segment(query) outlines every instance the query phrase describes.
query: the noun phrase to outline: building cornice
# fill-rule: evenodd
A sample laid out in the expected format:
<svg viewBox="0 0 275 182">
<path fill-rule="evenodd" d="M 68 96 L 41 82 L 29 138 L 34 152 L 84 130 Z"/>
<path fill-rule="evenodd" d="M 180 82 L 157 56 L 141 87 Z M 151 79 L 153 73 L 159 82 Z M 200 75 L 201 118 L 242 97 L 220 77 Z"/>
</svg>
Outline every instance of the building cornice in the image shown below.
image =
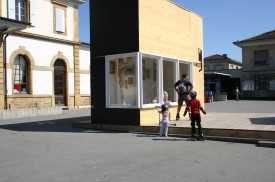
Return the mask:
<svg viewBox="0 0 275 182">
<path fill-rule="evenodd" d="M 69 3 L 68 0 L 64 1 L 66 0 L 52 0 L 52 3 L 61 5 L 62 6 L 68 6 Z M 71 2 L 78 4 L 82 4 L 86 2 L 86 0 L 71 0 Z"/>
<path fill-rule="evenodd" d="M 265 45 L 275 44 L 275 39 L 268 39 L 264 40 L 258 40 L 254 41 L 256 40 L 250 41 L 239 41 L 233 42 L 233 44 L 241 48 L 250 46 L 254 46 Z"/>
<path fill-rule="evenodd" d="M 28 37 L 32 38 L 45 40 L 54 42 L 67 44 L 76 45 L 81 45 L 81 43 L 79 42 L 67 40 L 55 38 L 47 36 L 39 35 L 31 33 L 21 32 L 15 32 L 11 34 L 14 35 L 24 37 Z"/>
</svg>

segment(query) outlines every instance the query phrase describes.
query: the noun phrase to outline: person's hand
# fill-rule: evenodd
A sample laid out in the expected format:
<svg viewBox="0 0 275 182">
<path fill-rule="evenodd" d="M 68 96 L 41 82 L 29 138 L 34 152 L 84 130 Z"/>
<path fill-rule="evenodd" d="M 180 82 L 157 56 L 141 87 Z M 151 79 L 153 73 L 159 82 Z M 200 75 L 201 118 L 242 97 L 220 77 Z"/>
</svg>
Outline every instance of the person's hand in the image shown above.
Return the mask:
<svg viewBox="0 0 275 182">
<path fill-rule="evenodd" d="M 187 113 L 187 110 L 185 110 L 183 116 L 185 117 Z"/>
<path fill-rule="evenodd" d="M 202 113 L 206 115 L 206 111 L 204 110 L 202 110 Z"/>
</svg>

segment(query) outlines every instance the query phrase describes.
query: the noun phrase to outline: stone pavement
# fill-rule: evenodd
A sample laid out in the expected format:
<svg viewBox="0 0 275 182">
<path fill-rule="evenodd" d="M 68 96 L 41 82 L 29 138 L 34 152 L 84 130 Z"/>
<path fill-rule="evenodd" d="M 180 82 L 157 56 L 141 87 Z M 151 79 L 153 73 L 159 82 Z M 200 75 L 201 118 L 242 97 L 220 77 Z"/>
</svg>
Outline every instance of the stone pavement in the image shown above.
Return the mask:
<svg viewBox="0 0 275 182">
<path fill-rule="evenodd" d="M 202 118 L 202 126 L 204 129 L 205 136 L 206 135 L 218 137 L 226 137 L 249 138 L 255 138 L 257 143 L 258 139 L 275 139 L 275 101 L 261 101 L 239 100 L 240 101 L 228 100 L 230 101 L 209 103 L 205 104 L 206 115 L 201 114 Z M 190 119 L 187 117 L 189 116 L 183 117 L 181 113 L 181 119 L 177 122 L 171 115 L 171 124 L 176 124 L 176 128 L 190 128 Z M 177 133 L 177 131 L 173 131 L 172 127 L 170 127 L 170 131 Z"/>
<path fill-rule="evenodd" d="M 229 101 L 221 102 L 207 103 L 205 107 L 207 114 L 202 116 L 202 124 L 205 136 L 209 139 L 243 142 L 248 143 L 257 143 L 261 140 L 268 141 L 275 141 L 275 101 L 254 101 L 242 100 L 238 101 L 230 100 Z M 72 124 L 75 127 L 79 127 L 107 130 L 114 130 L 126 132 L 129 131 L 136 132 L 155 133 L 159 133 L 159 126 L 154 125 L 140 126 L 130 126 L 93 124 L 80 122 Z M 175 116 L 171 116 L 171 124 L 176 124 L 176 126 L 171 126 L 169 129 L 169 136 L 178 135 L 186 137 L 190 135 L 190 121 L 188 117 L 183 118 L 182 114 L 184 109 L 182 109 L 180 121 L 175 121 Z"/>
<path fill-rule="evenodd" d="M 204 115 L 202 113 L 202 124 L 203 128 L 222 129 L 231 129 L 250 130 L 271 131 L 275 131 L 275 101 L 235 101 L 229 100 L 231 101 L 209 103 L 204 106 L 208 114 Z M 181 120 L 175 122 L 172 117 L 171 123 L 176 123 L 177 127 L 190 127 L 190 122 L 189 118 L 181 116 Z"/>
</svg>

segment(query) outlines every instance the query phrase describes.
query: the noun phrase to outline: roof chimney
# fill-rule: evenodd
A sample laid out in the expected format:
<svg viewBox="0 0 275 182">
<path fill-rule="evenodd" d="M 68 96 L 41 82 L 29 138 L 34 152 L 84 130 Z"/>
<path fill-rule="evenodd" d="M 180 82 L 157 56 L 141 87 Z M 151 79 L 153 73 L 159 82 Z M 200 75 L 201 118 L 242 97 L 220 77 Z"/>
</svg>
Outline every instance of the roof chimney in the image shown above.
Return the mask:
<svg viewBox="0 0 275 182">
<path fill-rule="evenodd" d="M 222 56 L 227 58 L 227 54 L 223 54 Z"/>
</svg>

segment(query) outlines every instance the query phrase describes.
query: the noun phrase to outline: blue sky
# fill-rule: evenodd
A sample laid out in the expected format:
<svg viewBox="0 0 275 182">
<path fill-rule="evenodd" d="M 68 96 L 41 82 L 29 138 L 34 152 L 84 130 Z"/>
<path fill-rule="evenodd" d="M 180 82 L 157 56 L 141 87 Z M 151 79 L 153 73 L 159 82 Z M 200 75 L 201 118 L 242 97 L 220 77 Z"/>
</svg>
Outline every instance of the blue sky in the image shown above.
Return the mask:
<svg viewBox="0 0 275 182">
<path fill-rule="evenodd" d="M 232 43 L 238 40 L 241 40 L 255 36 L 275 29 L 275 0 L 232 0 L 228 1 L 222 0 L 172 0 L 176 3 L 185 8 L 198 14 L 203 17 L 204 35 L 204 57 L 216 54 L 227 54 L 229 57 L 238 61 L 242 60 L 241 49 Z M 80 5 L 79 10 L 79 19 L 80 41 L 83 42 L 90 43 L 90 36 L 89 29 L 90 31 L 89 18 L 89 0 L 84 4 Z"/>
</svg>

